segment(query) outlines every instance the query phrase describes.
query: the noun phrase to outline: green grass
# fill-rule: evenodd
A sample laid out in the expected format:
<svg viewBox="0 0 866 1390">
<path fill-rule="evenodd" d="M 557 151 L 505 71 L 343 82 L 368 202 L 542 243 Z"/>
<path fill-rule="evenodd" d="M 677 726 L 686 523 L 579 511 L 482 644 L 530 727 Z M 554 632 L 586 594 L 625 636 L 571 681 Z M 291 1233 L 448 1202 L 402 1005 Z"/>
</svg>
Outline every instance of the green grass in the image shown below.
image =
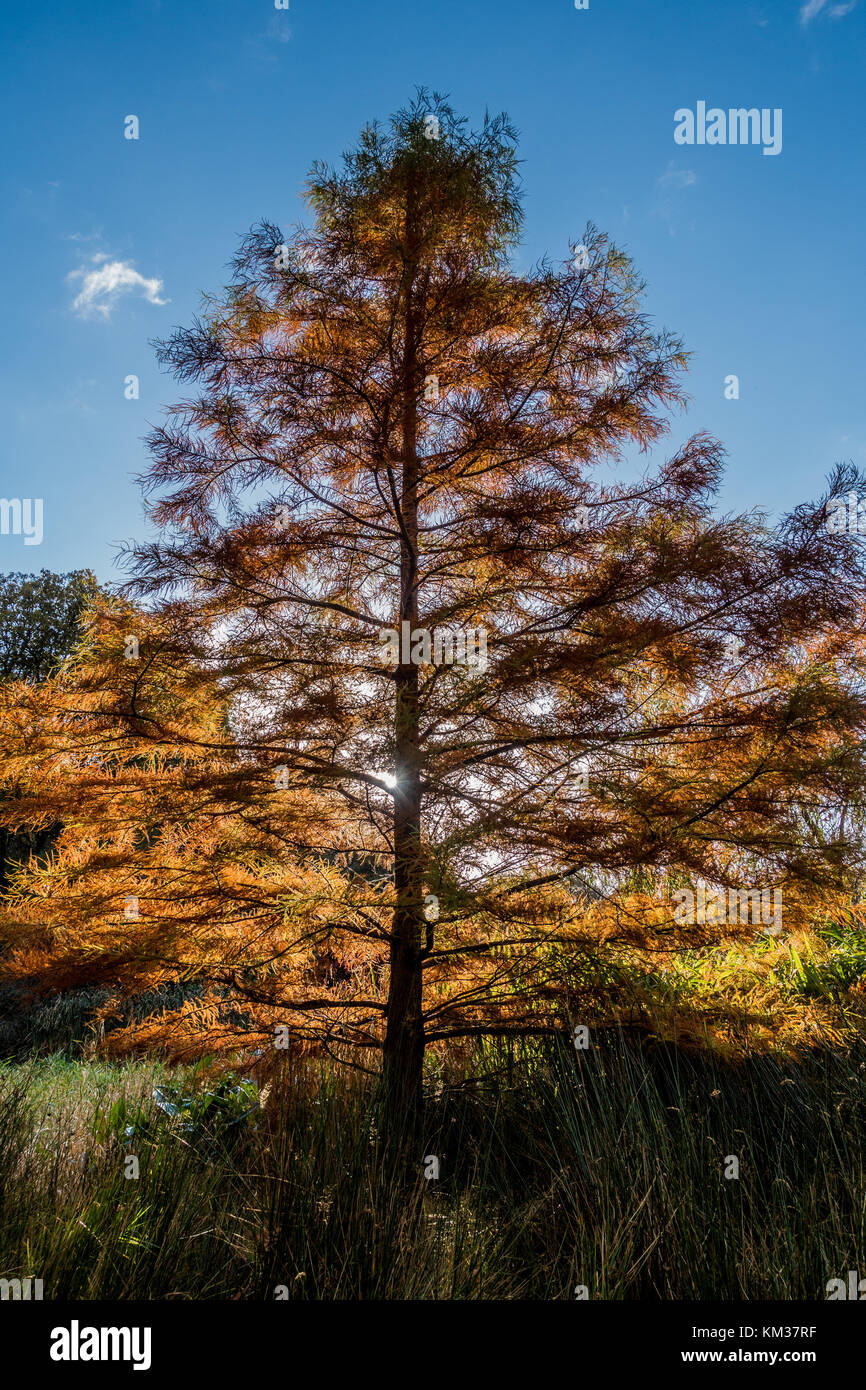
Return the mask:
<svg viewBox="0 0 866 1390">
<path fill-rule="evenodd" d="M 603 1299 L 823 1299 L 827 1280 L 866 1266 L 866 1175 L 862 1139 L 866 1109 L 866 1053 L 815 1052 L 797 1062 L 766 1056 L 737 1065 L 663 1046 L 651 1049 L 612 1032 L 586 1053 L 526 1046 L 507 1057 L 493 1047 L 479 1052 L 469 1085 L 431 1084 L 423 1135 L 402 1167 L 382 1140 L 375 1094 L 368 1081 L 316 1062 L 296 1063 L 272 1088 L 265 1109 L 251 1108 L 249 1093 L 215 1089 L 201 1071 L 169 1074 L 156 1063 L 113 1065 L 47 1058 L 0 1066 L 0 1276 L 43 1278 L 46 1298 L 272 1298 L 279 1285 L 294 1299 L 521 1298 L 572 1299 L 579 1284 Z M 152 1101 L 155 1086 L 163 1098 L 198 1097 L 170 1117 Z M 123 1176 L 127 1154 L 139 1158 L 139 1179 Z M 439 1159 L 439 1180 L 423 1177 L 428 1154 Z M 740 1162 L 739 1180 L 723 1177 L 731 1154 Z"/>
</svg>

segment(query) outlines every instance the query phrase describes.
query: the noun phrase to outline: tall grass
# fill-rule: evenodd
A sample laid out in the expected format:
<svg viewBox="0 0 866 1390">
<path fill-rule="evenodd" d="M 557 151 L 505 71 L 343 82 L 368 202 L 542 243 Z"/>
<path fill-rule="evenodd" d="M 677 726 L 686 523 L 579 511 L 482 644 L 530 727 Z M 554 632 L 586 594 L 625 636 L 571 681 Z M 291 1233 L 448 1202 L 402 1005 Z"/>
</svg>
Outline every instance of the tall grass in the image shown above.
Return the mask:
<svg viewBox="0 0 866 1390">
<path fill-rule="evenodd" d="M 423 1137 L 401 1165 L 381 1134 L 376 1096 L 370 1082 L 320 1063 L 296 1062 L 273 1084 L 263 1109 L 197 1102 L 171 1119 L 153 1104 L 152 1090 L 167 1085 L 162 1069 L 42 1059 L 0 1067 L 0 1275 L 42 1277 L 47 1298 L 188 1298 L 391 1299 L 573 1298 L 581 1285 L 592 1299 L 823 1299 L 827 1280 L 865 1266 L 866 1175 L 862 1142 L 866 1105 L 866 1054 L 815 1053 L 796 1063 L 765 1056 L 734 1067 L 662 1046 L 652 1051 L 615 1033 L 588 1052 L 525 1045 L 506 1058 L 497 1048 L 481 1052 L 466 1083 L 430 1086 Z M 139 1160 L 139 1178 L 123 1176 L 130 1155 Z M 188 1074 L 183 1083 L 193 1093 L 202 1078 Z"/>
</svg>

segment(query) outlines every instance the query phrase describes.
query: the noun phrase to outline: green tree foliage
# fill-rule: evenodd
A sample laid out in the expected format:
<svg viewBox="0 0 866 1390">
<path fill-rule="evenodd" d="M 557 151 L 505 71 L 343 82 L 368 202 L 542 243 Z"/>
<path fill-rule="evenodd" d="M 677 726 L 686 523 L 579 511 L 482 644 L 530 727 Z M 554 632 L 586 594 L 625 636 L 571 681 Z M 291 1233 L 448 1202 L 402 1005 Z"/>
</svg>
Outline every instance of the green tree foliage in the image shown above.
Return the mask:
<svg viewBox="0 0 866 1390">
<path fill-rule="evenodd" d="M 0 576 L 0 681 L 42 682 L 52 676 L 73 651 L 80 635 L 82 614 L 86 606 L 100 591 L 96 579 L 90 570 L 76 570 L 62 575 L 43 568 L 38 574 L 15 572 Z M 0 831 L 0 892 L 6 887 L 8 866 L 32 852 L 44 852 L 56 836 L 56 828 L 37 831 L 28 828 L 12 831 L 3 827 Z"/>
<path fill-rule="evenodd" d="M 10 573 L 0 577 L 0 680 L 42 681 L 52 675 L 73 650 L 80 631 L 80 619 L 84 607 L 100 590 L 91 570 L 79 570 L 60 575 L 43 568 L 39 574 Z"/>
</svg>

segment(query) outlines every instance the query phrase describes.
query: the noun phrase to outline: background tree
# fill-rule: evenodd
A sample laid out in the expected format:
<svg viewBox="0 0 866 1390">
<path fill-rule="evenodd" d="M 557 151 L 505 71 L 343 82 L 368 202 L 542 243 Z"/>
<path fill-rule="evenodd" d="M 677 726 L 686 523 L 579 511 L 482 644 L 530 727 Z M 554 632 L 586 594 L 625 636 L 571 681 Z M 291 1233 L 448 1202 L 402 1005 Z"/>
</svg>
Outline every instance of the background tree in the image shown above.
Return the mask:
<svg viewBox="0 0 866 1390">
<path fill-rule="evenodd" d="M 562 1028 L 560 980 L 584 930 L 565 884 L 590 873 L 675 872 L 741 885 L 755 874 L 817 894 L 836 886 L 842 857 L 854 847 L 804 842 L 798 802 L 832 807 L 861 781 L 863 571 L 855 537 L 828 534 L 821 505 L 804 506 L 772 531 L 761 516 L 719 517 L 711 510 L 721 471 L 720 446 L 698 433 L 655 471 L 614 483 L 607 470 L 656 443 L 681 396 L 682 346 L 642 315 L 639 283 L 626 257 L 590 226 L 565 262 L 521 272 L 512 264 L 521 220 L 514 135 L 502 116 L 472 134 L 443 99 L 423 93 L 384 128 L 368 127 L 338 173 L 317 165 L 307 189 L 316 225 L 287 239 L 267 222 L 244 238 L 226 295 L 208 301 L 203 319 L 159 347 L 160 361 L 198 388 L 149 439 L 154 463 L 144 482 L 162 538 L 134 551 L 138 597 L 159 601 L 157 643 L 124 665 L 120 631 L 106 632 L 104 657 L 30 712 L 40 738 L 10 752 L 10 766 L 49 777 L 51 798 L 76 800 L 89 842 L 53 869 L 53 895 L 86 896 L 96 857 L 111 897 L 143 870 L 149 926 L 131 931 L 139 956 L 207 970 L 300 1037 L 383 1048 L 386 1091 L 407 1114 L 418 1109 L 425 1043 Z M 106 739 L 143 765 L 119 841 L 117 786 L 88 771 Z M 156 785 L 175 837 L 138 848 L 133 826 L 151 818 L 145 801 Z M 323 957 L 336 963 L 322 990 L 313 967 Z M 227 717 L 207 723 L 206 686 Z M 101 931 L 99 903 L 87 900 L 90 936 Z M 97 742 L 69 763 L 83 730 Z M 463 645 L 463 659 L 448 660 L 447 634 Z"/>
<path fill-rule="evenodd" d="M 95 577 L 88 569 L 59 574 L 43 569 L 39 574 L 11 573 L 0 576 L 0 681 L 12 680 L 41 681 L 52 675 L 72 652 L 80 635 L 82 611 L 100 590 Z"/>
<path fill-rule="evenodd" d="M 0 576 L 0 681 L 43 681 L 53 674 L 73 650 L 79 637 L 83 610 L 99 591 L 95 576 L 87 569 L 59 575 L 44 569 L 39 574 L 11 573 Z M 26 852 L 45 852 L 54 833 L 50 827 L 37 837 L 29 830 L 10 831 L 0 826 L 0 893 L 7 886 L 7 867 L 10 859 L 17 863 Z"/>
</svg>

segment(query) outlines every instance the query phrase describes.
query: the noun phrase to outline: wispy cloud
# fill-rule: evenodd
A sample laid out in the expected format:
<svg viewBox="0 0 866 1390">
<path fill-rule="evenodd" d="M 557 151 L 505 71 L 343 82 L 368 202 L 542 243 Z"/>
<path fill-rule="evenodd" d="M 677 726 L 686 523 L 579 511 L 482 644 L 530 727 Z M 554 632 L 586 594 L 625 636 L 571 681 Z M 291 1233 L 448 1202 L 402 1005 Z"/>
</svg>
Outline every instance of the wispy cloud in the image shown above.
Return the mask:
<svg viewBox="0 0 866 1390">
<path fill-rule="evenodd" d="M 287 18 L 281 15 L 274 15 L 269 22 L 267 29 L 267 35 L 280 43 L 288 43 L 292 37 L 292 31 L 288 24 Z"/>
<path fill-rule="evenodd" d="M 293 36 L 286 11 L 272 16 L 264 30 L 259 31 L 244 41 L 254 59 L 268 65 L 278 64 L 279 46 L 290 43 Z"/>
<path fill-rule="evenodd" d="M 830 18 L 839 19 L 851 12 L 856 6 L 857 0 L 846 0 L 842 3 L 831 4 L 829 0 L 807 0 L 800 10 L 800 23 L 806 25 L 826 9 Z"/>
<path fill-rule="evenodd" d="M 72 309 L 84 319 L 99 316 L 107 318 L 122 296 L 131 293 L 138 293 L 148 302 L 154 305 L 163 305 L 171 301 L 159 296 L 164 282 L 157 277 L 149 278 L 141 275 L 130 262 L 110 259 L 106 254 L 100 253 L 92 258 L 92 269 L 83 267 L 71 272 L 67 278 L 71 282 L 81 281 L 81 286 L 72 304 Z"/>
<path fill-rule="evenodd" d="M 654 188 L 654 197 L 650 212 L 651 217 L 657 217 L 667 223 L 669 234 L 673 236 L 676 232 L 674 221 L 674 215 L 677 208 L 677 194 L 686 188 L 693 186 L 697 183 L 697 174 L 693 169 L 676 168 L 672 160 L 665 171 L 656 180 Z"/>
<path fill-rule="evenodd" d="M 688 169 L 676 169 L 672 162 L 668 168 L 657 180 L 656 189 L 679 189 L 696 184 L 697 178 L 695 171 Z"/>
</svg>

